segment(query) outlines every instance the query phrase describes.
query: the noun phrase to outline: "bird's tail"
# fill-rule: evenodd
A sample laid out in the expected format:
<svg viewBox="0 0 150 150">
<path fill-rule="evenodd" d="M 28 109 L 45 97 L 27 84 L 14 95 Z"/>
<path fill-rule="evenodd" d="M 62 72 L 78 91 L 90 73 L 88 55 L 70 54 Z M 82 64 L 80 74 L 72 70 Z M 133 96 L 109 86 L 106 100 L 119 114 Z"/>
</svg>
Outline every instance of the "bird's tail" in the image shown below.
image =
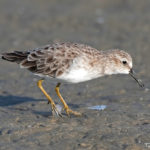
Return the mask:
<svg viewBox="0 0 150 150">
<path fill-rule="evenodd" d="M 1 56 L 2 59 L 12 62 L 15 62 L 19 64 L 20 62 L 27 58 L 28 54 L 28 52 L 14 51 L 15 52 L 7 53 L 2 53 Z"/>
</svg>

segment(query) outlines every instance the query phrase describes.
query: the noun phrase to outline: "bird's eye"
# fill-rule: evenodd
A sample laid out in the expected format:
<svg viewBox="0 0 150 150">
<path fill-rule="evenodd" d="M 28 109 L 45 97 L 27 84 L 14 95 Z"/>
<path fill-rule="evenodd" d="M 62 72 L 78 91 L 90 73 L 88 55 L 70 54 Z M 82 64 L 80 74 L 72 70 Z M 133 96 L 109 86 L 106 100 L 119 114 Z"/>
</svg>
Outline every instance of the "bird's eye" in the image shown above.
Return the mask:
<svg viewBox="0 0 150 150">
<path fill-rule="evenodd" d="M 124 65 L 127 64 L 127 61 L 122 61 L 122 62 Z"/>
</svg>

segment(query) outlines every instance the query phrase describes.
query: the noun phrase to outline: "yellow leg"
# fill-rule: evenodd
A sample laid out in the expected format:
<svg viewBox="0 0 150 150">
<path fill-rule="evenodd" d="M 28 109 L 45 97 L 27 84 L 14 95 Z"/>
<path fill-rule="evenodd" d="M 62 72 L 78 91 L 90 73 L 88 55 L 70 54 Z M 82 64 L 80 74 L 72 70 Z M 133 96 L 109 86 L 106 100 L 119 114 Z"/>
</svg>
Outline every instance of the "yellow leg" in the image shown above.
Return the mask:
<svg viewBox="0 0 150 150">
<path fill-rule="evenodd" d="M 55 112 L 57 115 L 62 116 L 61 114 L 57 109 L 55 104 L 51 97 L 50 97 L 44 89 L 42 85 L 43 80 L 39 80 L 37 83 L 37 85 L 44 94 L 48 100 L 49 103 L 51 104 L 52 112 Z"/>
<path fill-rule="evenodd" d="M 76 116 L 80 116 L 81 114 L 81 113 L 71 110 L 61 95 L 59 89 L 61 83 L 58 83 L 55 89 L 55 90 L 57 94 L 64 106 L 64 108 L 68 116 L 70 116 L 70 113 L 76 115 Z"/>
</svg>

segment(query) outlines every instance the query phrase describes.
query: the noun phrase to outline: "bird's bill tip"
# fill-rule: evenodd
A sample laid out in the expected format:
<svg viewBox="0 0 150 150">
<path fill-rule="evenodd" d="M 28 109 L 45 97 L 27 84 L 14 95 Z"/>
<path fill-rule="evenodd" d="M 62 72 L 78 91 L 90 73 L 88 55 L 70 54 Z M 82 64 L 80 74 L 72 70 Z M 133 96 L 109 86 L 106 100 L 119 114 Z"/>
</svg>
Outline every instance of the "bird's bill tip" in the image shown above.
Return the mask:
<svg viewBox="0 0 150 150">
<path fill-rule="evenodd" d="M 137 79 L 136 75 L 135 77 L 135 73 L 133 69 L 131 68 L 129 72 L 130 76 L 137 82 L 140 87 L 144 88 L 144 85 L 140 79 Z"/>
</svg>

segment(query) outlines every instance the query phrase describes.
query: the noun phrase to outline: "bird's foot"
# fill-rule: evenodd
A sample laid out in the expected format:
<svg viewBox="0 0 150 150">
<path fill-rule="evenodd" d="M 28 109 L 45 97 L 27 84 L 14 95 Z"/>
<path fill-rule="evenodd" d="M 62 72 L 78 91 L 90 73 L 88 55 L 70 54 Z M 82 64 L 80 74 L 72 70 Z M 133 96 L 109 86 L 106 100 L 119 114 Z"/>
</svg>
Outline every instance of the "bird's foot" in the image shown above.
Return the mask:
<svg viewBox="0 0 150 150">
<path fill-rule="evenodd" d="M 78 112 L 72 110 L 68 107 L 66 108 L 64 108 L 66 112 L 66 113 L 70 118 L 70 114 L 72 114 L 76 116 L 81 116 L 82 114 Z"/>
</svg>

